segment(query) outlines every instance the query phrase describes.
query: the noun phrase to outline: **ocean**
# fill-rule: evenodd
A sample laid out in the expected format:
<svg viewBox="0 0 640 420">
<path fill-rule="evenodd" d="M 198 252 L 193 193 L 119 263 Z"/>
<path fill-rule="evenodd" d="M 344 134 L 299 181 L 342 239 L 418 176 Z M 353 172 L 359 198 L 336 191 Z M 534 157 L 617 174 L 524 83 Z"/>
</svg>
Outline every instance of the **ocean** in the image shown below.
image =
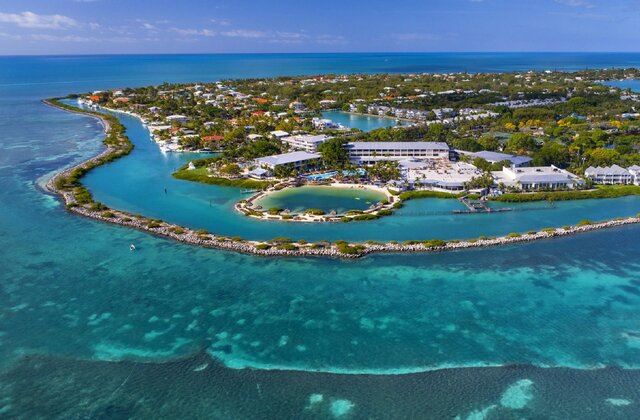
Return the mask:
<svg viewBox="0 0 640 420">
<path fill-rule="evenodd" d="M 640 66 L 640 54 L 317 54 L 4 57 L 0 58 L 0 292 L 0 413 L 7 416 L 106 417 L 322 418 L 493 417 L 628 418 L 640 414 L 640 276 L 639 227 L 634 226 L 530 244 L 429 255 L 379 255 L 357 260 L 263 258 L 188 246 L 116 226 L 106 225 L 67 213 L 56 198 L 42 192 L 39 186 L 58 169 L 83 160 L 101 150 L 102 130 L 97 121 L 44 106 L 41 99 L 74 92 L 171 82 L 211 81 L 227 78 L 329 73 L 425 72 L 542 70 Z M 637 198 L 560 204 L 554 209 L 530 208 L 507 215 L 480 215 L 452 218 L 449 204 L 431 200 L 410 202 L 399 216 L 345 226 L 305 226 L 246 220 L 233 212 L 232 203 L 240 196 L 236 190 L 176 181 L 169 173 L 192 156 L 162 156 L 136 119 L 121 117 L 137 147 L 132 155 L 92 172 L 85 181 L 97 198 L 109 205 L 226 234 L 258 238 L 288 236 L 312 239 L 407 239 L 499 233 L 638 213 L 640 202 Z M 129 252 L 129 243 L 136 243 L 137 252 Z"/>
</svg>

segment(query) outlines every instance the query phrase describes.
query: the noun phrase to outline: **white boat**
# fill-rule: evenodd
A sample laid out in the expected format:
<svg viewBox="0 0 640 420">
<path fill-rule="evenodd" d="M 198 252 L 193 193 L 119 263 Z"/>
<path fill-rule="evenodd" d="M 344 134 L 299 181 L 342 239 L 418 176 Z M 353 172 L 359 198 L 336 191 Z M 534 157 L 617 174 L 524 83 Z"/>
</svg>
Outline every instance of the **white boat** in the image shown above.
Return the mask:
<svg viewBox="0 0 640 420">
<path fill-rule="evenodd" d="M 137 250 L 136 249 L 135 245 L 133 244 L 130 245 L 130 250 L 133 251 Z"/>
</svg>

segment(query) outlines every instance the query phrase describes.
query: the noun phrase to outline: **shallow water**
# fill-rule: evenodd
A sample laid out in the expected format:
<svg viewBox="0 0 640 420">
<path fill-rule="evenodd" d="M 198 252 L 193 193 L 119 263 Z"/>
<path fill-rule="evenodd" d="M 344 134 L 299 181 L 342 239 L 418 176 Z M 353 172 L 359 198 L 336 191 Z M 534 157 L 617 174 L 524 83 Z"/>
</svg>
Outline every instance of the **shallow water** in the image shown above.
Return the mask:
<svg viewBox="0 0 640 420">
<path fill-rule="evenodd" d="M 42 193 L 36 185 L 50 173 L 99 152 L 102 133 L 96 121 L 43 106 L 39 99 L 71 92 L 174 80 L 209 80 L 233 74 L 243 76 L 275 74 L 282 71 L 317 73 L 330 69 L 378 71 L 419 67 L 414 56 L 398 61 L 393 56 L 373 55 L 335 58 L 246 56 L 230 57 L 53 57 L 0 59 L 0 248 L 3 263 L 0 272 L 0 413 L 33 418 L 51 412 L 65 418 L 91 415 L 107 417 L 189 413 L 203 417 L 329 417 L 348 410 L 347 416 L 369 417 L 377 413 L 398 417 L 468 415 L 486 410 L 496 416 L 623 418 L 638 414 L 637 370 L 536 369 L 532 367 L 455 369 L 407 375 L 396 374 L 445 367 L 498 365 L 515 363 L 586 368 L 609 366 L 637 367 L 640 360 L 638 305 L 640 301 L 638 227 L 634 226 L 524 245 L 432 255 L 382 255 L 354 261 L 319 259 L 269 259 L 192 247 L 68 214 L 55 198 Z M 532 225 L 577 219 L 572 207 L 504 214 L 499 221 L 480 216 L 471 223 L 447 213 L 456 201 L 410 201 L 399 216 L 358 224 L 302 227 L 248 220 L 229 209 L 240 195 L 234 190 L 172 180 L 170 172 L 190 156 L 161 156 L 156 146 L 130 125 L 136 147 L 135 153 L 95 172 L 87 179 L 101 200 L 122 208 L 243 236 L 356 237 L 374 233 L 378 238 L 459 235 L 458 224 L 469 226 L 463 233 L 520 230 L 523 217 Z M 637 211 L 637 201 L 624 199 L 602 205 L 588 201 L 571 204 L 598 218 Z M 591 65 L 640 63 L 640 55 L 595 56 Z M 527 65 L 549 67 L 561 57 L 533 55 Z M 476 69 L 490 68 L 505 57 L 489 55 Z M 311 370 L 378 373 L 368 376 L 304 372 Z M 200 352 L 198 358 L 161 365 L 156 363 Z M 224 369 L 211 356 L 233 367 L 256 366 L 267 370 Z M 304 411 L 314 393 L 324 396 L 311 411 Z M 437 65 L 458 68 L 462 56 Z M 569 55 L 564 64 L 578 67 L 578 56 Z M 503 69 L 513 69 L 521 56 L 506 63 Z M 194 369 L 209 364 L 200 380 Z M 300 371 L 272 371 L 276 366 Z M 420 68 L 433 69 L 428 58 Z M 129 243 L 135 243 L 139 251 L 129 252 Z"/>
<path fill-rule="evenodd" d="M 335 123 L 337 123 L 349 128 L 355 128 L 365 132 L 369 132 L 375 129 L 391 127 L 406 124 L 401 122 L 394 118 L 369 115 L 363 115 L 340 111 L 333 110 L 321 113 L 323 118 L 332 120 Z"/>
<path fill-rule="evenodd" d="M 379 192 L 370 190 L 354 188 L 341 188 L 317 186 L 305 186 L 293 189 L 287 189 L 272 193 L 257 201 L 255 203 L 265 209 L 275 208 L 284 209 L 288 209 L 294 212 L 303 211 L 307 209 L 321 209 L 327 213 L 334 211 L 340 215 L 350 210 L 365 210 L 379 202 L 386 199 L 385 195 Z"/>
</svg>

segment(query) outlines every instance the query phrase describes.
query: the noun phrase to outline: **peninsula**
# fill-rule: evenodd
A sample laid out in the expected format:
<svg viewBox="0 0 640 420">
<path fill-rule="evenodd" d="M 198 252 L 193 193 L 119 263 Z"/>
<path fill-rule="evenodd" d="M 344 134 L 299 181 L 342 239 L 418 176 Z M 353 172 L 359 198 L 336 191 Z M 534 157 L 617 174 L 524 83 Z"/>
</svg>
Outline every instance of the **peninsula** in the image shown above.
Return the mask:
<svg viewBox="0 0 640 420">
<path fill-rule="evenodd" d="M 640 71 L 632 69 L 566 73 L 553 71 L 497 74 L 429 74 L 325 76 L 250 80 L 231 80 L 208 84 L 164 85 L 153 87 L 92 92 L 48 101 L 52 105 L 92 115 L 105 120 L 107 149 L 99 156 L 55 177 L 48 186 L 63 196 L 69 209 L 90 217 L 137 228 L 194 244 L 268 255 L 325 255 L 358 256 L 374 252 L 419 252 L 494 245 L 539 239 L 638 222 L 635 217 L 597 223 L 582 221 L 579 226 L 551 227 L 538 232 L 514 233 L 501 237 L 446 242 L 435 238 L 403 243 L 348 243 L 343 241 L 310 243 L 281 237 L 268 241 L 248 241 L 238 237 L 230 238 L 133 215 L 97 204 L 79 180 L 89 169 L 130 153 L 132 146 L 113 112 L 127 112 L 140 118 L 161 150 L 168 153 L 199 152 L 207 154 L 174 172 L 175 178 L 241 188 L 255 195 L 236 204 L 235 209 L 252 218 L 296 222 L 339 222 L 364 221 L 392 215 L 408 199 L 431 197 L 460 199 L 471 213 L 510 210 L 491 205 L 496 202 L 606 198 L 640 194 L 639 114 L 640 96 L 605 84 L 609 80 L 640 78 Z M 369 191 L 380 194 L 368 207 L 350 209 L 261 207 L 261 200 L 303 186 Z M 343 126 L 323 117 L 328 112 L 341 112 L 397 119 L 396 126 L 367 131 Z"/>
</svg>

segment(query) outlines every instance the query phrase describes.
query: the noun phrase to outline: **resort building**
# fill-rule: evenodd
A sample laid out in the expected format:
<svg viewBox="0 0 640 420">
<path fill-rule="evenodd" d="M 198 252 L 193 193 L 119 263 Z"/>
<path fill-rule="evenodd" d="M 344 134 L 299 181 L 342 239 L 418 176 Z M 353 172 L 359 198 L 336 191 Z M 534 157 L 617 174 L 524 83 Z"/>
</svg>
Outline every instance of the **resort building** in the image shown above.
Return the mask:
<svg viewBox="0 0 640 420">
<path fill-rule="evenodd" d="M 552 165 L 547 167 L 504 167 L 502 171 L 493 171 L 492 175 L 496 184 L 502 184 L 505 186 L 529 191 L 534 190 L 572 189 L 584 183 L 579 177 L 565 170 L 556 167 Z"/>
<path fill-rule="evenodd" d="M 311 135 L 306 134 L 302 135 L 294 135 L 286 137 L 281 138 L 281 141 L 288 144 L 292 149 L 305 151 L 309 153 L 315 153 L 319 145 L 323 143 L 329 139 L 329 137 L 325 135 Z"/>
<path fill-rule="evenodd" d="M 306 151 L 297 151 L 288 153 L 263 157 L 256 159 L 256 164 L 261 167 L 273 170 L 280 166 L 288 166 L 299 171 L 300 171 L 312 168 L 318 165 L 321 157 L 319 154 L 304 152 Z"/>
<path fill-rule="evenodd" d="M 400 161 L 410 159 L 449 159 L 450 155 L 450 148 L 446 143 L 442 142 L 349 142 L 346 146 L 351 161 L 358 164 L 371 164 L 380 161 Z"/>
<path fill-rule="evenodd" d="M 640 185 L 640 166 L 636 165 L 634 165 L 630 167 L 629 166 L 628 171 L 632 174 L 633 178 L 633 183 L 636 185 Z"/>
<path fill-rule="evenodd" d="M 437 189 L 449 191 L 460 191 L 465 189 L 465 185 L 474 178 L 483 176 L 483 172 L 474 166 L 464 162 L 459 162 L 453 163 L 446 160 L 407 160 L 399 162 L 399 166 L 403 177 L 412 188 L 419 189 Z"/>
<path fill-rule="evenodd" d="M 492 164 L 506 161 L 510 162 L 511 166 L 520 167 L 526 167 L 530 165 L 532 158 L 525 156 L 517 156 L 509 154 L 502 153 L 490 151 L 482 151 L 473 153 L 461 151 L 459 153 L 468 155 L 474 158 L 479 158 L 483 159 Z"/>
<path fill-rule="evenodd" d="M 630 184 L 634 183 L 634 175 L 629 171 L 617 165 L 613 165 L 608 167 L 590 167 L 585 170 L 585 176 L 598 184 Z"/>
</svg>

